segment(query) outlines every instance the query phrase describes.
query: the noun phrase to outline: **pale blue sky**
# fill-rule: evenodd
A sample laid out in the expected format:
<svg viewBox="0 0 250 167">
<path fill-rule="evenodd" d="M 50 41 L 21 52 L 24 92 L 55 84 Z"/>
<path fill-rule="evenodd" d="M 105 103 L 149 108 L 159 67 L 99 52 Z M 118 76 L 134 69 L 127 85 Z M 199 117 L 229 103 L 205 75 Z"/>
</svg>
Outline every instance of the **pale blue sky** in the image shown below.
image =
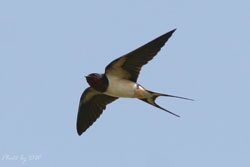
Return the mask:
<svg viewBox="0 0 250 167">
<path fill-rule="evenodd" d="M 250 54 L 250 2 L 246 0 L 231 1 L 221 0 L 200 1 L 196 0 L 183 1 L 173 0 L 157 0 L 151 1 L 135 0 L 117 1 L 113 0 L 91 1 L 70 0 L 56 1 L 9 0 L 0 2 L 0 129 L 1 133 L 0 146 L 0 165 L 5 167 L 32 166 L 42 167 L 46 166 L 123 167 L 164 167 L 168 166 L 175 167 L 185 166 L 200 167 L 233 167 L 237 166 L 246 167 L 250 166 Z M 83 90 L 88 86 L 84 76 L 92 72 L 103 72 L 106 65 L 114 59 L 175 28 L 177 30 L 158 55 L 148 64 L 143 69 L 138 81 L 142 85 L 150 90 L 192 98 L 197 100 L 193 102 L 162 97 L 157 100 L 160 105 L 182 116 L 177 118 L 161 110 L 135 99 L 120 99 L 109 105 L 97 122 L 79 137 L 75 127 L 79 99 Z M 37 156 L 38 160 L 32 160 L 33 156 Z"/>
</svg>

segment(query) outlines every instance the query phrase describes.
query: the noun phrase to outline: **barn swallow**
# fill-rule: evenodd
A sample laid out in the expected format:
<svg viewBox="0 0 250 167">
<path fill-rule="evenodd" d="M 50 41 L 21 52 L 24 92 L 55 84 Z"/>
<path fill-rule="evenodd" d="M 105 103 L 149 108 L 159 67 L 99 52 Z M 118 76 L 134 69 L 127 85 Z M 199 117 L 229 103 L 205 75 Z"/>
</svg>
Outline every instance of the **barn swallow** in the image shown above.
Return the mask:
<svg viewBox="0 0 250 167">
<path fill-rule="evenodd" d="M 80 101 L 78 112 L 77 121 L 77 131 L 79 135 L 86 131 L 97 119 L 102 113 L 108 104 L 121 97 L 132 98 L 136 98 L 141 100 L 152 105 L 169 113 L 175 116 L 179 117 L 180 116 L 163 108 L 155 103 L 156 98 L 160 96 L 164 96 L 184 99 L 188 100 L 192 100 L 192 99 L 166 94 L 154 92 L 146 89 L 136 82 L 141 69 L 143 65 L 147 64 L 160 50 L 168 40 L 175 31 L 175 29 L 159 37 L 127 54 L 116 59 L 106 66 L 104 74 L 92 73 L 85 77 L 87 81 L 90 86 L 85 90 L 81 96 Z"/>
</svg>

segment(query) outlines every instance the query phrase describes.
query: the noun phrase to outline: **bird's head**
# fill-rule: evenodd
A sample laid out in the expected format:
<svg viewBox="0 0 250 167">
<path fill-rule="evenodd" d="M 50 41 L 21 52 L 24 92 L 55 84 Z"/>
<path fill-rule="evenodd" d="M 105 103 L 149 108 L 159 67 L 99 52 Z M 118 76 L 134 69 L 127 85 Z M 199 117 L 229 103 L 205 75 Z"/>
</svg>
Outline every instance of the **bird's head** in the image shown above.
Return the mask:
<svg viewBox="0 0 250 167">
<path fill-rule="evenodd" d="M 97 73 L 92 73 L 86 76 L 85 77 L 90 86 L 94 85 L 95 84 L 101 79 L 101 75 Z"/>
<path fill-rule="evenodd" d="M 104 74 L 92 73 L 90 74 L 86 76 L 85 76 L 88 83 L 91 87 L 98 91 L 102 92 L 106 90 L 108 82 L 106 76 Z"/>
</svg>

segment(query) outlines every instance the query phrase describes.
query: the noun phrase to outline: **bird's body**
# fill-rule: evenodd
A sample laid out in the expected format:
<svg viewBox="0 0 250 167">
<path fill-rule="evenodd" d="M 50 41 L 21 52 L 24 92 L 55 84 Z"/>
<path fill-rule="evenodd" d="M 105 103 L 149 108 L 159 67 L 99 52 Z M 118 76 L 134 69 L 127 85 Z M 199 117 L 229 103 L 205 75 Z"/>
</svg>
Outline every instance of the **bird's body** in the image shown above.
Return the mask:
<svg viewBox="0 0 250 167">
<path fill-rule="evenodd" d="M 173 97 L 191 100 L 191 99 L 176 96 L 150 91 L 144 88 L 136 82 L 142 66 L 144 65 L 154 57 L 165 43 L 168 40 L 175 30 L 173 30 L 165 34 L 148 43 L 137 49 L 111 62 L 105 69 L 105 73 L 101 74 L 93 73 L 86 76 L 87 82 L 89 83 L 90 87 L 85 90 L 82 95 L 80 101 L 77 120 L 77 131 L 79 135 L 80 135 L 90 127 L 96 120 L 101 114 L 108 104 L 119 98 L 136 98 L 141 100 L 176 116 L 179 117 L 179 116 L 161 107 L 155 103 L 155 99 L 160 96 L 164 96 Z"/>
<path fill-rule="evenodd" d="M 146 98 L 150 96 L 150 93 L 149 93 L 143 88 L 138 84 L 132 81 L 125 79 L 124 79 L 114 76 L 110 75 L 112 76 L 107 75 L 108 81 L 109 81 L 109 85 L 107 89 L 104 93 L 104 94 L 115 97 L 135 98 Z"/>
</svg>

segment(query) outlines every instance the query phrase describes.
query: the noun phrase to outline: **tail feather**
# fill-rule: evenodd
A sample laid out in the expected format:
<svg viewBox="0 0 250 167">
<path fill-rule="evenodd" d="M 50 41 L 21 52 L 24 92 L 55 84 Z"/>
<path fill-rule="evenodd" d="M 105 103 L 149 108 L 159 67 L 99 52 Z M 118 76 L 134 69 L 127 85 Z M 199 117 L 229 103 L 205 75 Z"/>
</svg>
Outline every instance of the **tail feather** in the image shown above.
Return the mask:
<svg viewBox="0 0 250 167">
<path fill-rule="evenodd" d="M 177 117 L 181 117 L 180 116 L 162 107 L 155 103 L 155 99 L 157 98 L 152 99 L 154 98 L 146 98 L 142 99 L 139 100 L 141 100 L 156 107 L 165 111 Z"/>
<path fill-rule="evenodd" d="M 155 98 L 160 96 L 164 96 L 176 98 L 187 100 L 194 101 L 194 100 L 189 98 L 178 96 L 166 94 L 154 92 L 148 90 L 146 90 L 154 96 L 157 96 Z"/>
<path fill-rule="evenodd" d="M 165 94 L 154 92 L 147 90 L 152 96 L 147 98 L 139 99 L 141 100 L 156 107 L 165 111 L 177 117 L 181 117 L 180 116 L 162 107 L 157 104 L 156 103 L 155 101 L 157 97 L 162 96 L 172 97 L 177 98 L 188 100 L 194 101 L 193 100 L 193 99 L 183 97 L 171 95 Z"/>
</svg>

